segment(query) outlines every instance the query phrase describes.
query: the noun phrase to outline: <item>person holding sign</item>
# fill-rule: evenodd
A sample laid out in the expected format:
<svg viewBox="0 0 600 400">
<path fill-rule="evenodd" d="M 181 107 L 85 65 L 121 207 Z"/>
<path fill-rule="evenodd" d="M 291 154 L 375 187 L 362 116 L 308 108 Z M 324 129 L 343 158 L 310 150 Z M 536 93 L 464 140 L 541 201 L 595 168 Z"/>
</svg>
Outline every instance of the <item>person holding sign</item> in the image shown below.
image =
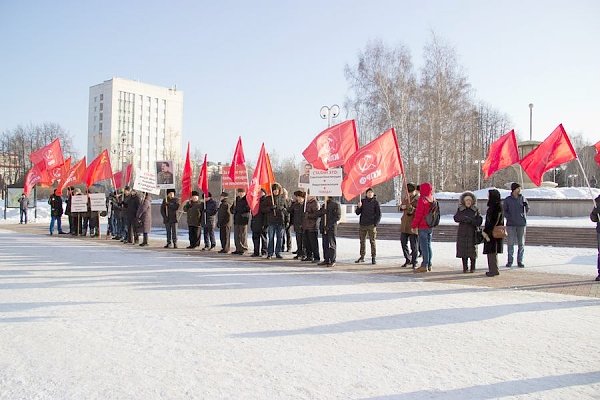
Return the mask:
<svg viewBox="0 0 600 400">
<path fill-rule="evenodd" d="M 170 248 L 172 242 L 173 248 L 177 248 L 177 235 L 178 221 L 177 212 L 180 206 L 179 199 L 175 197 L 176 192 L 175 189 L 167 189 L 167 197 L 163 201 L 161 205 L 161 213 L 166 229 L 167 243 L 163 248 Z"/>
<path fill-rule="evenodd" d="M 137 210 L 136 219 L 139 229 L 143 236 L 143 240 L 139 247 L 148 246 L 148 237 L 151 230 L 152 225 L 151 206 L 151 196 L 149 193 L 145 193 L 144 199 L 141 203 Z"/>
</svg>

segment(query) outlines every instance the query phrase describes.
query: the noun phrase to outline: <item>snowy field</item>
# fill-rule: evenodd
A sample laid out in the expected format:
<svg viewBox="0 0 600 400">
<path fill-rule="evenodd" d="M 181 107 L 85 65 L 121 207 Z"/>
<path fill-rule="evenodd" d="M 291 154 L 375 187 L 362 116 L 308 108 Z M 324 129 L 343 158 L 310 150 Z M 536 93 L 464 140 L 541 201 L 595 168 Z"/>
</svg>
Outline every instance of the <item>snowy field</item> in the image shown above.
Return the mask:
<svg viewBox="0 0 600 400">
<path fill-rule="evenodd" d="M 343 272 L 303 266 L 299 263 L 256 262 L 202 257 L 108 245 L 104 242 L 19 234 L 0 229 L 0 399 L 469 399 L 597 399 L 600 392 L 600 357 L 600 300 L 536 292 L 503 290 L 424 282 L 417 278 Z M 355 257 L 357 241 L 343 240 L 342 258 Z M 434 267 L 441 258 L 442 248 L 434 247 Z M 565 265 L 579 250 L 569 249 L 574 253 L 564 254 Z M 551 263 L 561 263 L 554 254 Z M 526 253 L 534 259 L 534 248 Z"/>
</svg>

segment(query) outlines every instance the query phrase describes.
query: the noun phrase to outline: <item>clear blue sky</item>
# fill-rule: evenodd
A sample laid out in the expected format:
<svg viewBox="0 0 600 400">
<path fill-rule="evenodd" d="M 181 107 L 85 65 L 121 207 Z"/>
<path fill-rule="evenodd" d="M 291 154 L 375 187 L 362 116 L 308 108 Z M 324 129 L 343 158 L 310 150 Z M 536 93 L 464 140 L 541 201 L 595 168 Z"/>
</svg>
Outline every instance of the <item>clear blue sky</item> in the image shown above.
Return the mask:
<svg viewBox="0 0 600 400">
<path fill-rule="evenodd" d="M 533 102 L 534 139 L 543 140 L 561 121 L 569 134 L 582 133 L 591 143 L 600 140 L 600 1 L 209 1 L 0 1 L 0 37 L 2 84 L 0 107 L 0 132 L 26 123 L 57 122 L 71 132 L 80 155 L 86 154 L 88 87 L 116 76 L 164 86 L 175 85 L 184 92 L 184 149 L 187 139 L 213 161 L 230 159 L 238 134 L 243 138 L 247 159 L 256 159 L 261 142 L 281 156 L 299 155 L 313 137 L 327 125 L 318 115 L 321 105 L 342 104 L 348 91 L 343 71 L 345 63 L 354 63 L 358 52 L 371 39 L 380 39 L 391 45 L 401 42 L 410 47 L 415 65 L 420 66 L 423 45 L 429 40 L 431 30 L 455 47 L 478 97 L 508 114 L 520 136 L 529 136 L 529 102 Z"/>
</svg>

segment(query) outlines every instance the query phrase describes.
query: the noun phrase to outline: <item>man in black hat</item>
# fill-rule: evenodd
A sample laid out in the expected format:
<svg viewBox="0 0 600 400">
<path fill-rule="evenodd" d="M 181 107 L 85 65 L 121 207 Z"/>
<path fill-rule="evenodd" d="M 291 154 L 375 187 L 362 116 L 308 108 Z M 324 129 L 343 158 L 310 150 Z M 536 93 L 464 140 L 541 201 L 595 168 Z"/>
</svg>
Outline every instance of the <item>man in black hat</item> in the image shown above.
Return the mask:
<svg viewBox="0 0 600 400">
<path fill-rule="evenodd" d="M 217 214 L 217 227 L 219 230 L 220 241 L 222 249 L 218 253 L 229 253 L 230 247 L 230 236 L 231 232 L 232 218 L 230 208 L 228 201 L 228 192 L 222 192 L 220 198 L 220 203 Z"/>
<path fill-rule="evenodd" d="M 248 249 L 247 239 L 248 231 L 248 225 L 250 218 L 250 208 L 246 196 L 246 189 L 241 188 L 237 190 L 237 195 L 235 204 L 231 208 L 231 212 L 233 213 L 234 231 L 234 239 L 236 250 L 231 254 L 243 255 Z"/>
<path fill-rule="evenodd" d="M 506 218 L 506 227 L 508 235 L 507 240 L 507 261 L 506 268 L 512 268 L 514 253 L 514 246 L 516 243 L 518 247 L 517 260 L 517 265 L 520 269 L 525 267 L 523 261 L 527 213 L 529 212 L 529 207 L 526 198 L 521 194 L 521 185 L 515 182 L 511 183 L 511 195 L 505 198 L 503 204 L 504 217 Z"/>
<path fill-rule="evenodd" d="M 302 259 L 304 256 L 303 233 L 302 225 L 304 218 L 304 211 L 305 193 L 300 190 L 294 192 L 295 199 L 292 203 L 288 208 L 290 216 L 290 221 L 295 233 L 297 246 L 296 256 L 294 256 L 294 259 Z"/>
<path fill-rule="evenodd" d="M 265 227 L 266 225 L 266 218 L 263 212 L 263 203 L 265 203 L 267 198 L 265 190 L 261 188 L 260 192 L 259 207 L 258 212 L 252 215 L 251 224 L 253 247 L 253 252 L 252 257 L 260 257 L 267 254 L 267 236 Z"/>
<path fill-rule="evenodd" d="M 216 245 L 215 235 L 214 233 L 215 219 L 217 212 L 218 207 L 216 201 L 212 197 L 212 195 L 209 191 L 205 198 L 204 202 L 202 202 L 200 207 L 201 211 L 201 218 L 200 223 L 203 228 L 204 248 L 201 250 L 212 250 Z"/>
<path fill-rule="evenodd" d="M 163 248 L 169 248 L 173 243 L 173 248 L 177 248 L 177 240 L 178 218 L 177 212 L 180 206 L 179 198 L 175 197 L 176 192 L 175 189 L 167 189 L 167 197 L 163 199 L 161 206 L 161 213 L 166 229 L 167 243 Z"/>
<path fill-rule="evenodd" d="M 201 214 L 199 198 L 199 192 L 195 191 L 191 191 L 191 197 L 185 204 L 183 208 L 187 215 L 188 234 L 190 245 L 186 248 L 191 249 L 199 246 L 200 238 L 199 234 L 199 230 Z"/>
<path fill-rule="evenodd" d="M 272 192 L 271 196 L 266 197 L 265 201 L 261 205 L 261 209 L 266 217 L 267 223 L 268 242 L 267 259 L 272 259 L 274 255 L 278 259 L 282 259 L 282 240 L 284 232 L 284 220 L 288 212 L 286 206 L 285 200 L 281 192 L 281 187 L 278 183 L 274 183 L 271 188 Z"/>
</svg>

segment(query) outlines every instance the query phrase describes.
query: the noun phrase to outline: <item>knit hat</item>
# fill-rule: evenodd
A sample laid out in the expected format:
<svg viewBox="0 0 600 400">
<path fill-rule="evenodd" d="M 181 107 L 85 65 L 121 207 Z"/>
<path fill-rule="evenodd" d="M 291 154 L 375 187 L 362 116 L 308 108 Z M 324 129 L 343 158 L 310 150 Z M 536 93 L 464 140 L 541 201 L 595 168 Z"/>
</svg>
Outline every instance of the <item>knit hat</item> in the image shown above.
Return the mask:
<svg viewBox="0 0 600 400">
<path fill-rule="evenodd" d="M 373 190 L 370 186 L 366 191 L 365 193 L 368 193 L 369 191 L 373 192 Z"/>
<path fill-rule="evenodd" d="M 167 189 L 166 193 L 168 194 L 171 193 L 176 193 L 176 190 L 174 189 Z"/>
<path fill-rule="evenodd" d="M 294 192 L 294 195 L 300 197 L 304 198 L 305 197 L 305 193 L 302 191 L 300 190 L 298 190 Z"/>
<path fill-rule="evenodd" d="M 224 191 L 219 195 L 222 197 L 226 198 L 228 197 L 228 193 Z"/>
<path fill-rule="evenodd" d="M 511 185 L 511 192 L 522 186 L 516 182 L 513 182 Z"/>
<path fill-rule="evenodd" d="M 191 194 L 191 196 L 199 196 L 199 192 L 197 191 L 192 191 Z"/>
<path fill-rule="evenodd" d="M 412 192 L 415 191 L 416 187 L 414 183 L 407 183 L 407 188 L 408 192 Z"/>
</svg>

